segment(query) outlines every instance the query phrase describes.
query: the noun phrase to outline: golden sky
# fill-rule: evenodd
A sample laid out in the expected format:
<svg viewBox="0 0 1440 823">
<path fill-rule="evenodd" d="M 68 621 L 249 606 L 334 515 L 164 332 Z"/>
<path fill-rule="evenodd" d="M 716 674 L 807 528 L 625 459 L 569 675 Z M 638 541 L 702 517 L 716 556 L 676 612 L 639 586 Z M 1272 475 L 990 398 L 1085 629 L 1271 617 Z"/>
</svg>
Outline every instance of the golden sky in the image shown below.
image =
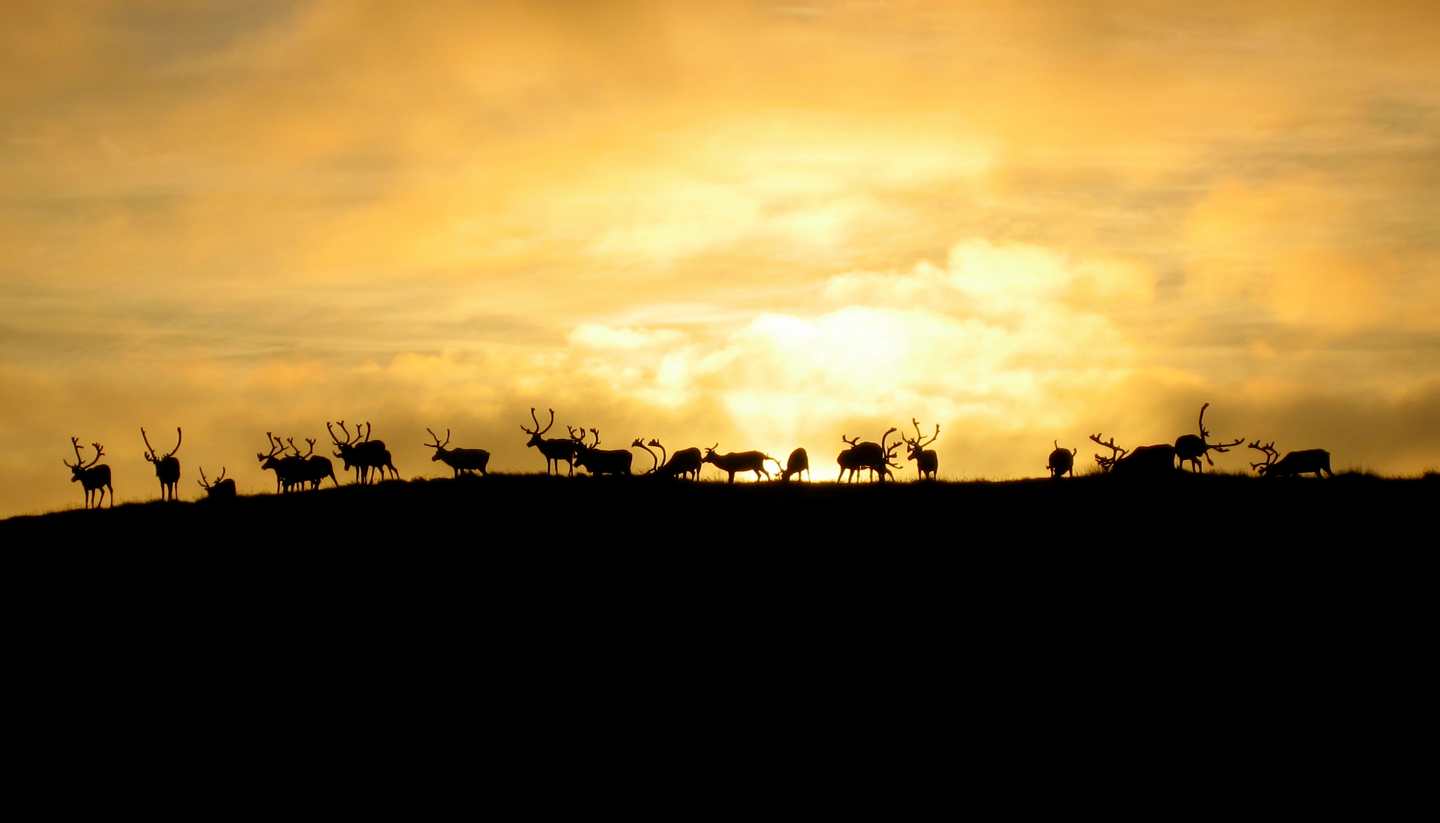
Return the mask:
<svg viewBox="0 0 1440 823">
<path fill-rule="evenodd" d="M 121 502 L 159 495 L 138 434 L 184 428 L 182 495 L 195 496 L 195 466 L 227 467 L 244 492 L 274 488 L 252 461 L 268 430 L 324 439 L 325 419 L 371 419 L 405 477 L 445 475 L 422 446 L 425 426 L 454 430 L 454 445 L 488 448 L 498 471 L 541 470 L 518 427 L 532 405 L 601 431 L 607 446 L 656 435 L 670 446 L 809 450 L 819 478 L 833 477 L 841 433 L 876 438 L 888 425 L 941 423 L 940 474 L 953 479 L 1042 475 L 1052 438 L 1091 453 L 1086 434 L 1102 431 L 1134 446 L 1191 433 L 1202 401 L 1215 436 L 1275 439 L 1280 450 L 1328 447 L 1340 466 L 1411 475 L 1440 464 L 1440 6 L 1429 2 L 536 2 L 147 2 L 6 3 L 0 62 L 0 516 L 81 503 L 64 467 L 70 435 L 106 443 Z M 1219 465 L 1240 470 L 1251 456 L 1230 454 Z"/>
</svg>

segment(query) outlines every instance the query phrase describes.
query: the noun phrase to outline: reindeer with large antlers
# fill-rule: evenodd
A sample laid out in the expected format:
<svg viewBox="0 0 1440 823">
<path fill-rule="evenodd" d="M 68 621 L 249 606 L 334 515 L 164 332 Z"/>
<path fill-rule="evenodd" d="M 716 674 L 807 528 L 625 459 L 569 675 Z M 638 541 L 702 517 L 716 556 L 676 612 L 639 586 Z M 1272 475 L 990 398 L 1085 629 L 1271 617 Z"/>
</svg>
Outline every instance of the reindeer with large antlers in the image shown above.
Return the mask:
<svg viewBox="0 0 1440 823">
<path fill-rule="evenodd" d="M 574 475 L 574 458 L 576 450 L 576 444 L 574 438 L 555 438 L 551 439 L 542 437 L 554 426 L 555 414 L 553 409 L 549 409 L 550 415 L 549 423 L 542 429 L 538 421 L 534 407 L 530 410 L 535 429 L 528 429 L 521 424 L 521 430 L 530 435 L 527 447 L 536 447 L 546 459 L 546 474 L 550 476 L 552 463 L 558 476 L 558 465 L 563 462 L 569 469 L 569 477 Z"/>
<path fill-rule="evenodd" d="M 839 480 L 844 482 L 846 470 L 850 472 L 850 482 L 854 483 L 859 469 L 869 469 L 872 479 L 878 472 L 879 482 L 883 483 L 887 475 L 894 477 L 889 468 L 899 469 L 903 467 L 894 462 L 901 441 L 886 446 L 889 435 L 898 431 L 897 427 L 892 427 L 883 434 L 881 443 L 848 438 L 842 434 L 842 440 L 851 447 L 838 455 L 837 462 L 841 468 Z"/>
<path fill-rule="evenodd" d="M 924 440 L 917 419 L 911 418 L 916 431 L 917 437 L 913 440 L 907 437 L 902 432 L 901 437 L 907 448 L 907 457 L 916 463 L 918 472 L 918 479 L 935 479 L 938 471 L 938 456 L 936 451 L 923 448 L 937 440 L 940 426 L 936 424 L 935 431 L 929 440 Z"/>
<path fill-rule="evenodd" d="M 1089 437 L 1094 442 L 1113 451 L 1110 458 L 1095 454 L 1096 461 L 1104 473 L 1120 476 L 1163 476 L 1175 472 L 1175 448 L 1169 444 L 1160 444 L 1136 447 L 1132 452 L 1116 445 L 1113 437 L 1108 441 L 1102 441 L 1098 433 Z"/>
<path fill-rule="evenodd" d="M 698 481 L 703 461 L 700 449 L 692 447 L 679 450 L 667 458 L 665 448 L 658 439 L 652 438 L 648 445 L 661 449 L 660 467 L 655 471 L 660 477 L 693 479 Z"/>
<path fill-rule="evenodd" d="M 1199 459 L 1204 456 L 1205 462 L 1213 467 L 1214 463 L 1210 458 L 1208 452 L 1213 451 L 1225 454 L 1231 448 L 1244 442 L 1243 437 L 1229 443 L 1215 444 L 1208 443 L 1209 431 L 1203 426 L 1203 418 L 1209 405 L 1208 401 L 1202 405 L 1199 416 L 1199 435 L 1183 435 L 1176 440 L 1173 446 L 1179 469 L 1188 461 L 1193 472 L 1204 472 Z"/>
<path fill-rule="evenodd" d="M 156 475 L 161 485 L 162 500 L 175 500 L 177 487 L 180 476 L 180 462 L 173 456 L 177 453 L 183 439 L 183 431 L 177 426 L 177 442 L 174 448 L 162 457 L 157 454 L 156 450 L 150 445 L 144 428 L 141 427 L 142 438 L 147 450 L 143 457 L 154 466 Z"/>
<path fill-rule="evenodd" d="M 371 424 L 366 422 L 362 433 L 361 425 L 357 423 L 357 430 L 353 438 L 349 433 L 344 421 L 340 419 L 337 423 L 346 437 L 343 441 L 335 436 L 331 424 L 327 421 L 327 430 L 338 451 L 332 455 L 343 460 L 343 470 L 355 469 L 357 483 L 363 484 L 371 482 L 371 469 L 383 481 L 387 469 L 398 479 L 398 472 L 393 465 L 391 454 L 382 440 L 370 440 Z"/>
<path fill-rule="evenodd" d="M 728 482 L 733 483 L 736 472 L 754 471 L 757 483 L 762 475 L 768 480 L 772 477 L 764 467 L 764 461 L 768 460 L 776 463 L 778 468 L 783 465 L 777 459 L 759 451 L 719 454 L 716 450 L 718 443 L 707 449 L 702 462 L 714 464 L 721 470 L 728 473 Z"/>
<path fill-rule="evenodd" d="M 213 483 L 208 480 L 202 467 L 198 468 L 202 478 L 196 482 L 206 492 L 208 500 L 226 500 L 235 499 L 237 492 L 234 480 L 225 478 L 225 469 L 222 465 L 222 471 L 219 477 Z"/>
<path fill-rule="evenodd" d="M 338 480 L 334 474 L 332 461 L 324 456 L 313 454 L 317 439 L 305 438 L 308 448 L 306 454 L 301 455 L 292 438 L 287 438 L 287 442 L 294 453 L 291 459 L 298 460 L 297 483 L 309 483 L 312 491 L 318 489 L 323 483 L 323 479 L 329 477 L 336 488 L 338 488 Z M 388 451 L 383 452 L 388 459 Z"/>
<path fill-rule="evenodd" d="M 462 448 L 450 449 L 446 448 L 451 438 L 451 430 L 447 427 L 447 435 L 443 444 L 435 432 L 426 427 L 434 442 L 422 445 L 436 449 L 431 462 L 442 461 L 452 469 L 454 478 L 458 478 L 463 473 L 478 471 L 481 475 L 485 475 L 490 453 L 483 449 Z"/>
<path fill-rule="evenodd" d="M 301 482 L 306 472 L 305 462 L 297 456 L 285 455 L 285 443 L 271 432 L 267 432 L 267 441 L 270 446 L 269 452 L 264 454 L 257 453 L 257 460 L 262 470 L 271 470 L 275 472 L 277 484 L 276 492 L 289 492 L 296 484 Z"/>
<path fill-rule="evenodd" d="M 1334 477 L 1330 464 L 1331 457 L 1328 451 L 1321 449 L 1312 449 L 1288 452 L 1284 457 L 1277 460 L 1279 453 L 1274 447 L 1274 441 L 1262 445 L 1258 440 L 1248 444 L 1249 448 L 1260 451 L 1266 455 L 1266 460 L 1261 463 L 1251 463 L 1251 467 L 1262 477 L 1294 476 L 1305 473 L 1314 473 L 1317 478 L 1323 476 Z"/>
<path fill-rule="evenodd" d="M 617 450 L 599 450 L 600 438 L 598 430 L 594 428 L 588 430 L 594 437 L 594 442 L 587 445 L 584 440 L 585 432 L 583 428 L 579 430 L 578 448 L 573 466 L 585 469 L 593 475 L 630 475 L 634 454 L 627 449 Z"/>
<path fill-rule="evenodd" d="M 105 491 L 110 490 L 110 506 L 113 510 L 113 488 L 111 484 L 111 471 L 109 466 L 97 463 L 103 455 L 103 446 L 97 442 L 92 443 L 96 453 L 93 459 L 87 464 L 84 460 L 78 438 L 73 436 L 71 440 L 77 459 L 76 463 L 72 465 L 62 458 L 62 463 L 72 471 L 72 482 L 79 481 L 84 489 L 86 510 L 91 508 L 92 497 L 98 490 L 98 495 L 95 499 L 95 509 L 103 506 Z"/>
</svg>

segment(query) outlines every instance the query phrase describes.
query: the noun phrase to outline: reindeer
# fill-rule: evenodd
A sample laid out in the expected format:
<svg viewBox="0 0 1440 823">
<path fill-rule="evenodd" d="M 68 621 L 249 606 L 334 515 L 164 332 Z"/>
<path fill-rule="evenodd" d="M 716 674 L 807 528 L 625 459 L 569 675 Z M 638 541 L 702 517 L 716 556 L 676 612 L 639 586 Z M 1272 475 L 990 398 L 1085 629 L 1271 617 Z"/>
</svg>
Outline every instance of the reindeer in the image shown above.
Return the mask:
<svg viewBox="0 0 1440 823">
<path fill-rule="evenodd" d="M 298 460 L 297 482 L 302 483 L 310 482 L 311 490 L 317 490 L 322 484 L 324 478 L 329 477 L 336 488 L 338 488 L 338 481 L 334 474 L 333 465 L 329 459 L 323 456 L 314 455 L 315 439 L 305 438 L 309 448 L 305 455 L 301 455 L 293 442 L 293 438 L 286 439 L 294 453 L 291 459 Z M 382 450 L 387 462 L 389 453 Z"/>
<path fill-rule="evenodd" d="M 574 466 L 582 468 L 597 476 L 606 474 L 630 476 L 634 453 L 628 450 L 599 450 L 600 438 L 598 430 L 594 428 L 588 430 L 594 437 L 594 443 L 586 445 L 584 441 L 585 429 L 579 429 L 578 449 L 574 462 Z"/>
<path fill-rule="evenodd" d="M 1183 469 L 1185 462 L 1189 462 L 1193 472 L 1203 472 L 1199 458 L 1204 457 L 1206 463 L 1213 467 L 1213 462 L 1210 458 L 1208 452 L 1213 451 L 1225 453 L 1231 448 L 1244 442 L 1242 437 L 1232 442 L 1220 444 L 1211 444 L 1207 441 L 1210 434 L 1203 426 L 1203 417 L 1210 404 L 1206 402 L 1202 406 L 1199 417 L 1200 435 L 1182 435 L 1174 443 L 1175 458 L 1178 462 L 1178 467 Z"/>
<path fill-rule="evenodd" d="M 916 462 L 918 473 L 918 479 L 935 479 L 938 471 L 938 454 L 933 450 L 924 449 L 924 446 L 930 445 L 938 438 L 939 428 L 937 423 L 934 433 L 930 439 L 923 442 L 918 420 L 911 418 L 917 434 L 915 439 L 910 439 L 901 434 L 902 439 L 907 447 L 907 458 Z"/>
<path fill-rule="evenodd" d="M 1248 447 L 1262 452 L 1267 456 L 1263 463 L 1251 463 L 1251 467 L 1264 477 L 1294 476 L 1305 473 L 1313 473 L 1318 477 L 1324 476 L 1333 477 L 1330 465 L 1330 453 L 1322 449 L 1313 449 L 1289 452 L 1277 462 L 1278 452 L 1274 447 L 1274 442 L 1262 445 L 1258 440 L 1248 444 Z"/>
<path fill-rule="evenodd" d="M 199 469 L 202 479 L 196 482 L 206 492 L 208 500 L 233 500 L 237 495 L 234 479 L 225 479 L 225 469 L 222 465 L 222 471 L 217 480 L 211 483 L 201 467 Z"/>
<path fill-rule="evenodd" d="M 697 448 L 687 448 L 677 451 L 666 460 L 664 447 L 658 440 L 652 438 L 648 445 L 661 448 L 660 468 L 656 470 L 659 476 L 671 478 L 682 477 L 698 481 L 703 461 L 701 451 Z"/>
<path fill-rule="evenodd" d="M 718 441 L 714 446 L 707 448 L 702 462 L 716 465 L 719 469 L 728 473 L 728 482 L 733 483 L 736 472 L 751 471 L 755 472 L 757 482 L 762 475 L 768 480 L 772 478 L 763 465 L 765 460 L 776 462 L 777 467 L 781 466 L 780 461 L 759 451 L 733 452 L 722 455 L 716 452 Z"/>
<path fill-rule="evenodd" d="M 1102 441 L 1098 433 L 1090 436 L 1091 440 L 1112 450 L 1112 455 L 1108 459 L 1098 454 L 1094 457 L 1104 473 L 1120 476 L 1165 476 L 1175 472 L 1175 448 L 1169 444 L 1161 444 L 1138 447 L 1129 452 L 1115 444 L 1113 437 L 1107 442 Z"/>
<path fill-rule="evenodd" d="M 284 455 L 285 443 L 267 431 L 267 441 L 270 445 L 270 452 L 263 454 L 257 452 L 256 456 L 262 470 L 273 470 L 276 474 L 277 487 L 275 492 L 289 492 L 305 473 L 305 462 L 297 456 Z"/>
<path fill-rule="evenodd" d="M 1073 479 L 1073 459 L 1078 453 L 1078 449 L 1066 450 L 1058 446 L 1058 440 L 1052 440 L 1055 449 L 1049 455 L 1047 467 L 1051 474 L 1052 478 L 1058 478 L 1068 473 Z M 1113 437 L 1110 445 L 1113 447 Z M 1097 460 L 1101 458 L 1097 454 Z"/>
<path fill-rule="evenodd" d="M 346 437 L 343 441 L 335 436 L 331 424 L 327 421 L 327 429 L 335 446 L 340 450 L 332 455 L 344 461 L 344 470 L 355 469 L 357 483 L 364 484 L 370 482 L 370 470 L 374 469 L 383 481 L 386 468 L 398 479 L 398 472 L 393 465 L 390 452 L 386 449 L 384 441 L 369 439 L 371 428 L 370 424 L 366 422 L 363 437 L 359 424 L 353 438 L 345 426 L 344 420 L 337 423 Z"/>
<path fill-rule="evenodd" d="M 72 471 L 72 483 L 79 481 L 84 489 L 86 509 L 91 509 L 92 496 L 97 492 L 94 508 L 102 508 L 106 489 L 110 492 L 110 506 L 113 510 L 113 488 L 111 484 L 111 471 L 108 465 L 97 465 L 103 454 L 103 446 L 97 442 L 91 443 L 97 453 L 89 463 L 85 463 L 77 437 L 72 436 L 71 440 L 77 459 L 76 463 L 72 465 L 62 458 L 62 463 Z"/>
<path fill-rule="evenodd" d="M 452 436 L 449 428 L 443 444 L 433 430 L 426 428 L 435 442 L 422 445 L 434 448 L 435 452 L 431 462 L 442 461 L 452 468 L 456 479 L 463 473 L 478 471 L 482 476 L 487 474 L 486 468 L 491 454 L 487 450 L 466 448 L 446 449 Z"/>
<path fill-rule="evenodd" d="M 162 500 L 176 500 L 177 485 L 180 475 L 180 463 L 174 456 L 180 447 L 183 436 L 182 430 L 177 426 L 177 443 L 174 449 L 161 458 L 150 444 L 143 426 L 140 433 L 148 451 L 142 456 L 149 462 L 153 464 L 156 475 L 161 484 Z"/>
<path fill-rule="evenodd" d="M 810 474 L 810 470 L 807 451 L 803 448 L 796 448 L 789 456 L 784 470 L 780 473 L 779 480 L 786 483 L 791 476 L 801 476 L 802 472 L 812 481 L 814 476 Z"/>
<path fill-rule="evenodd" d="M 839 480 L 844 482 L 846 470 L 850 471 L 850 482 L 854 483 L 859 469 L 868 469 L 872 476 L 879 473 L 879 482 L 883 482 L 887 476 L 893 476 L 888 468 L 903 468 L 894 462 L 895 454 L 901 443 L 886 445 L 889 435 L 898 431 L 896 427 L 892 427 L 883 434 L 881 444 L 870 441 L 861 442 L 858 437 L 853 439 L 848 438 L 842 434 L 842 441 L 852 446 L 837 457 L 837 462 L 841 468 Z"/>
<path fill-rule="evenodd" d="M 549 408 L 550 416 L 549 422 L 542 430 L 533 406 L 530 410 L 535 429 L 528 429 L 521 424 L 521 430 L 531 435 L 526 447 L 536 447 L 546 459 L 546 474 L 550 476 L 552 463 L 554 464 L 555 472 L 558 476 L 558 465 L 563 461 L 569 469 L 569 476 L 573 476 L 576 445 L 573 438 L 560 438 L 548 439 L 543 437 L 553 426 L 555 418 L 554 410 Z"/>
</svg>

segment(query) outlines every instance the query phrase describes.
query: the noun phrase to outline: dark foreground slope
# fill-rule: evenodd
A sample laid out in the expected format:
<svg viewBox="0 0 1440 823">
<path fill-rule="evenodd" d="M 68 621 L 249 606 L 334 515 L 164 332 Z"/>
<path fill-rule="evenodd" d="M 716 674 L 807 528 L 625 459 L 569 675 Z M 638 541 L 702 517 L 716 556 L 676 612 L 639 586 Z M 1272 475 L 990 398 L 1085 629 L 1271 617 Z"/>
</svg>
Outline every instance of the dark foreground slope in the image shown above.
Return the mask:
<svg viewBox="0 0 1440 823">
<path fill-rule="evenodd" d="M 229 505 L 155 503 L 0 522 L 8 623 L 11 705 L 42 724 L 36 757 L 68 740 L 168 740 L 176 752 L 213 744 L 310 776 L 317 748 L 391 765 L 396 757 L 438 775 L 473 764 L 472 750 L 499 759 L 501 780 L 537 781 L 559 757 L 600 778 L 609 766 L 673 782 L 747 769 L 791 782 L 819 762 L 868 784 L 893 768 L 922 781 L 956 769 L 1022 798 L 1040 791 L 1031 777 L 1048 761 L 1086 792 L 1091 768 L 1131 785 L 1172 779 L 1190 759 L 1275 780 L 1276 751 L 1300 749 L 1331 763 L 1351 752 L 1387 751 L 1429 698 L 1434 546 L 1429 534 L 1440 483 L 1352 477 L 1269 482 L 1235 477 L 1186 477 L 1127 485 L 1104 478 L 1004 483 L 776 486 L 499 476 L 242 498 Z"/>
</svg>

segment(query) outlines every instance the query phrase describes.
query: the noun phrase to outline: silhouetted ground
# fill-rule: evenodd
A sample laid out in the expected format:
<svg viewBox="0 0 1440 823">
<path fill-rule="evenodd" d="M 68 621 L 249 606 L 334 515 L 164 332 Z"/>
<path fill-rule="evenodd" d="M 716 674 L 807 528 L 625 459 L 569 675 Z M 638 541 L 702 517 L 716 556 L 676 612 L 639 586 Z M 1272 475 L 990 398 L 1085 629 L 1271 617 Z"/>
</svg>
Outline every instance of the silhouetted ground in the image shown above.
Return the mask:
<svg viewBox="0 0 1440 823">
<path fill-rule="evenodd" d="M 388 764 L 399 759 L 437 779 L 473 762 L 471 751 L 500 755 L 502 780 L 533 781 L 561 757 L 597 779 L 622 767 L 665 782 L 720 768 L 757 770 L 793 785 L 805 764 L 867 782 L 898 769 L 905 783 L 935 779 L 957 756 L 978 761 L 965 771 L 1020 798 L 1038 790 L 1021 776 L 1057 766 L 1056 792 L 1172 779 L 1182 764 L 1204 762 L 1273 782 L 1280 750 L 1332 762 L 1336 753 L 1393 749 L 1378 730 L 1409 728 L 1421 699 L 1428 701 L 1434 507 L 1440 482 L 1362 477 L 1265 481 L 1221 476 L 1124 485 L 1103 477 L 997 483 L 791 486 L 497 476 L 241 498 L 232 505 L 157 503 L 0 521 L 8 600 L 12 705 L 28 707 L 44 729 L 31 756 L 61 755 L 83 735 L 89 756 L 128 760 L 102 741 L 163 740 L 178 753 L 217 744 L 310 779 L 313 747 Z"/>
</svg>

